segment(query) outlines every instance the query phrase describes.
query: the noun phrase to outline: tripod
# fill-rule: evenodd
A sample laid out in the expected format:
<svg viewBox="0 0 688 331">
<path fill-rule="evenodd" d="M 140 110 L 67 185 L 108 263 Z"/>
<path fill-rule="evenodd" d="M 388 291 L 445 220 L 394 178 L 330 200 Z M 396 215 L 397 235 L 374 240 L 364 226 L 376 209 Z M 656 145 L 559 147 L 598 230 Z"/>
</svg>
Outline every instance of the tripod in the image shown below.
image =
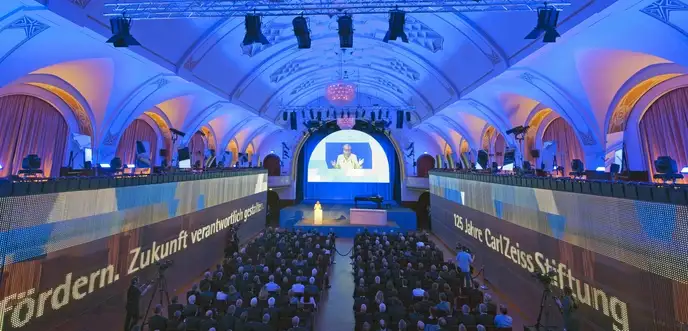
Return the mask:
<svg viewBox="0 0 688 331">
<path fill-rule="evenodd" d="M 546 302 L 551 296 L 551 289 L 547 286 L 543 291 L 540 302 L 540 306 L 537 319 L 536 324 L 530 327 L 526 327 L 525 329 L 531 331 L 553 331 L 557 329 L 550 326 L 546 326 L 542 324 L 542 318 Z"/>
<path fill-rule="evenodd" d="M 158 272 L 157 277 L 153 286 L 153 292 L 150 299 L 148 304 L 143 318 L 141 324 L 140 330 L 143 330 L 144 325 L 148 324 L 147 318 L 148 318 L 151 306 L 156 297 L 156 293 L 159 293 L 159 304 L 164 307 L 168 306 L 170 303 L 169 293 L 167 289 L 167 282 L 166 278 L 164 274 L 164 269 L 159 268 Z"/>
</svg>

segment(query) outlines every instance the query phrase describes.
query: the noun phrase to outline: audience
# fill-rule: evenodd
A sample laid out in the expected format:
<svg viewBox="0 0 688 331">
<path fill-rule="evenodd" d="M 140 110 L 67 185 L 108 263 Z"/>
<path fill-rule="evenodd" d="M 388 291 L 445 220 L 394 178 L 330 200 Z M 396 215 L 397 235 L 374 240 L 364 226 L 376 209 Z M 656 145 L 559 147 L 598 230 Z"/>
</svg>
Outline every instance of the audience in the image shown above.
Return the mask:
<svg viewBox="0 0 688 331">
<path fill-rule="evenodd" d="M 170 331 L 313 331 L 313 320 L 322 291 L 329 287 L 327 273 L 334 249 L 334 234 L 324 235 L 313 232 L 289 231 L 268 229 L 244 248 L 234 247 L 225 250 L 227 257 L 223 263 L 205 271 L 202 280 L 186 292 L 187 304 L 181 304 L 176 296 L 168 307 L 156 306 L 152 315 L 148 320 L 149 330 Z M 423 233 L 371 233 L 366 230 L 356 235 L 351 256 L 354 277 L 356 285 L 353 295 L 354 303 L 355 331 L 436 331 L 475 330 L 480 331 L 512 327 L 512 319 L 504 305 L 496 306 L 489 295 L 482 293 L 471 278 L 472 257 L 467 256 L 468 252 L 459 253 L 455 262 L 445 261 L 442 251 Z M 231 239 L 234 246 L 239 239 Z"/>
<path fill-rule="evenodd" d="M 183 306 L 175 296 L 168 307 L 156 306 L 153 314 L 148 320 L 148 330 L 169 331 L 304 331 L 313 331 L 313 318 L 322 289 L 327 287 L 327 270 L 332 259 L 330 252 L 334 251 L 334 234 L 324 235 L 313 232 L 287 231 L 268 229 L 244 248 L 238 249 L 236 236 L 230 236 L 230 247 L 225 249 L 226 257 L 223 263 L 205 271 L 202 280 L 186 292 L 187 304 Z M 171 319 L 162 316 L 164 310 Z"/>
<path fill-rule="evenodd" d="M 354 291 L 355 331 L 373 330 L 408 331 L 428 331 L 485 330 L 489 327 L 511 327 L 510 318 L 505 312 L 497 317 L 489 311 L 495 308 L 489 296 L 483 294 L 472 279 L 472 257 L 469 252 L 459 253 L 455 262 L 444 260 L 443 252 L 424 233 L 371 233 L 366 230 L 357 234 L 351 259 L 356 286 Z M 473 312 L 470 306 L 477 307 Z"/>
</svg>

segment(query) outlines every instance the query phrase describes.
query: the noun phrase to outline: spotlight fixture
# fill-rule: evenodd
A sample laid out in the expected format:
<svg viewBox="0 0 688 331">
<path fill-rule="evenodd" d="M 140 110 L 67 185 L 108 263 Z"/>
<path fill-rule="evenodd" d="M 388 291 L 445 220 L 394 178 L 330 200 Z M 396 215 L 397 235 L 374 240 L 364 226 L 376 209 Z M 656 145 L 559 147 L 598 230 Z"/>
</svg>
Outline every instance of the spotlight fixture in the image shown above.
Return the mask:
<svg viewBox="0 0 688 331">
<path fill-rule="evenodd" d="M 141 44 L 132 36 L 130 31 L 132 23 L 131 19 L 121 16 L 123 17 L 115 17 L 110 19 L 110 23 L 112 35 L 112 37 L 107 40 L 107 43 L 112 43 L 114 47 L 125 48 L 131 46 L 138 46 Z"/>
<path fill-rule="evenodd" d="M 338 23 L 338 33 L 340 41 L 340 48 L 344 49 L 345 48 L 353 48 L 353 21 L 350 15 L 345 16 L 340 16 L 337 21 Z"/>
<path fill-rule="evenodd" d="M 269 44 L 268 40 L 263 34 L 261 30 L 261 17 L 257 15 L 249 14 L 245 16 L 245 26 L 246 32 L 245 36 L 243 40 L 243 45 L 247 46 L 255 43 L 259 43 L 264 45 Z"/>
<path fill-rule="evenodd" d="M 556 38 L 560 37 L 560 34 L 556 31 L 556 27 L 558 22 L 558 18 L 559 12 L 556 8 L 550 7 L 543 7 L 538 9 L 538 19 L 536 27 L 524 38 L 527 39 L 538 39 L 544 32 L 543 42 L 547 43 L 551 43 L 556 42 Z"/>
<path fill-rule="evenodd" d="M 293 24 L 294 34 L 297 40 L 298 48 L 301 49 L 311 49 L 311 42 L 310 31 L 308 27 L 307 18 L 300 16 L 293 19 L 292 24 Z"/>
<path fill-rule="evenodd" d="M 405 44 L 409 42 L 407 35 L 404 31 L 405 21 L 405 12 L 397 10 L 392 10 L 394 11 L 390 11 L 389 24 L 389 29 L 385 35 L 383 39 L 384 43 L 390 40 L 396 41 L 399 36 Z"/>
</svg>

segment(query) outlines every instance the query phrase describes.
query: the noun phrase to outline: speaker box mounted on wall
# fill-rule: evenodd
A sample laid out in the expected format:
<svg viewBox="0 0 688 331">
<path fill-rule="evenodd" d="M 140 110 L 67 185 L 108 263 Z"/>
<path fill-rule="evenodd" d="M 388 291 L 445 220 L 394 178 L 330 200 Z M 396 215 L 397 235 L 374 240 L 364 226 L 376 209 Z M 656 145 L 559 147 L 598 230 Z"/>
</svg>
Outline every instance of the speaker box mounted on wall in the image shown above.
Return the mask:
<svg viewBox="0 0 688 331">
<path fill-rule="evenodd" d="M 402 111 L 397 111 L 396 128 L 398 129 L 402 129 L 403 127 L 404 116 L 404 112 Z"/>
<path fill-rule="evenodd" d="M 405 113 L 406 117 L 406 121 L 408 122 L 411 122 L 411 112 L 407 112 Z"/>
<path fill-rule="evenodd" d="M 287 112 L 283 112 L 282 115 L 283 122 L 284 121 L 286 122 L 288 119 L 288 114 Z"/>
<path fill-rule="evenodd" d="M 291 130 L 296 130 L 297 128 L 297 123 L 296 112 L 291 112 L 290 115 L 290 126 Z"/>
</svg>

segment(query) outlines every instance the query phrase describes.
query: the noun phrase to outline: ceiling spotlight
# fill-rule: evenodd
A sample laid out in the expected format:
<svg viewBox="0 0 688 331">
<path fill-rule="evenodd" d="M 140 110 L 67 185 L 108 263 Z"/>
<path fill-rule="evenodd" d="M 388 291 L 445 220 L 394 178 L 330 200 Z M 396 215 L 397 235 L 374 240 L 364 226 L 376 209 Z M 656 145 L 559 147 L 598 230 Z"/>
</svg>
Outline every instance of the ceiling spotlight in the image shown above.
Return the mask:
<svg viewBox="0 0 688 331">
<path fill-rule="evenodd" d="M 295 36 L 297 40 L 298 48 L 301 49 L 311 49 L 311 42 L 310 31 L 308 27 L 307 20 L 304 16 L 300 16 L 295 18 L 294 18 L 292 22 Z"/>
<path fill-rule="evenodd" d="M 409 42 L 407 35 L 404 31 L 405 21 L 405 12 L 397 10 L 390 11 L 389 24 L 389 28 L 382 41 L 387 42 L 390 40 L 396 40 L 400 37 L 405 44 Z"/>
<path fill-rule="evenodd" d="M 556 27 L 558 22 L 558 18 L 559 12 L 556 8 L 550 7 L 543 7 L 538 9 L 538 19 L 536 27 L 524 38 L 527 39 L 538 39 L 544 32 L 543 42 L 547 43 L 551 43 L 556 42 L 556 38 L 560 37 L 560 34 L 556 31 Z"/>
<path fill-rule="evenodd" d="M 337 21 L 338 23 L 338 33 L 340 41 L 340 48 L 353 48 L 353 21 L 351 16 L 347 15 L 345 16 L 340 16 Z"/>
<path fill-rule="evenodd" d="M 243 45 L 247 46 L 255 43 L 259 43 L 264 45 L 269 44 L 268 40 L 263 34 L 261 30 L 261 16 L 249 14 L 245 16 L 245 26 L 246 32 L 245 36 L 243 40 Z"/>
<path fill-rule="evenodd" d="M 115 17 L 110 19 L 111 31 L 113 36 L 107 40 L 107 43 L 112 43 L 114 47 L 121 47 L 138 46 L 141 44 L 131 35 L 130 31 L 132 23 L 131 19 L 124 17 Z"/>
</svg>

